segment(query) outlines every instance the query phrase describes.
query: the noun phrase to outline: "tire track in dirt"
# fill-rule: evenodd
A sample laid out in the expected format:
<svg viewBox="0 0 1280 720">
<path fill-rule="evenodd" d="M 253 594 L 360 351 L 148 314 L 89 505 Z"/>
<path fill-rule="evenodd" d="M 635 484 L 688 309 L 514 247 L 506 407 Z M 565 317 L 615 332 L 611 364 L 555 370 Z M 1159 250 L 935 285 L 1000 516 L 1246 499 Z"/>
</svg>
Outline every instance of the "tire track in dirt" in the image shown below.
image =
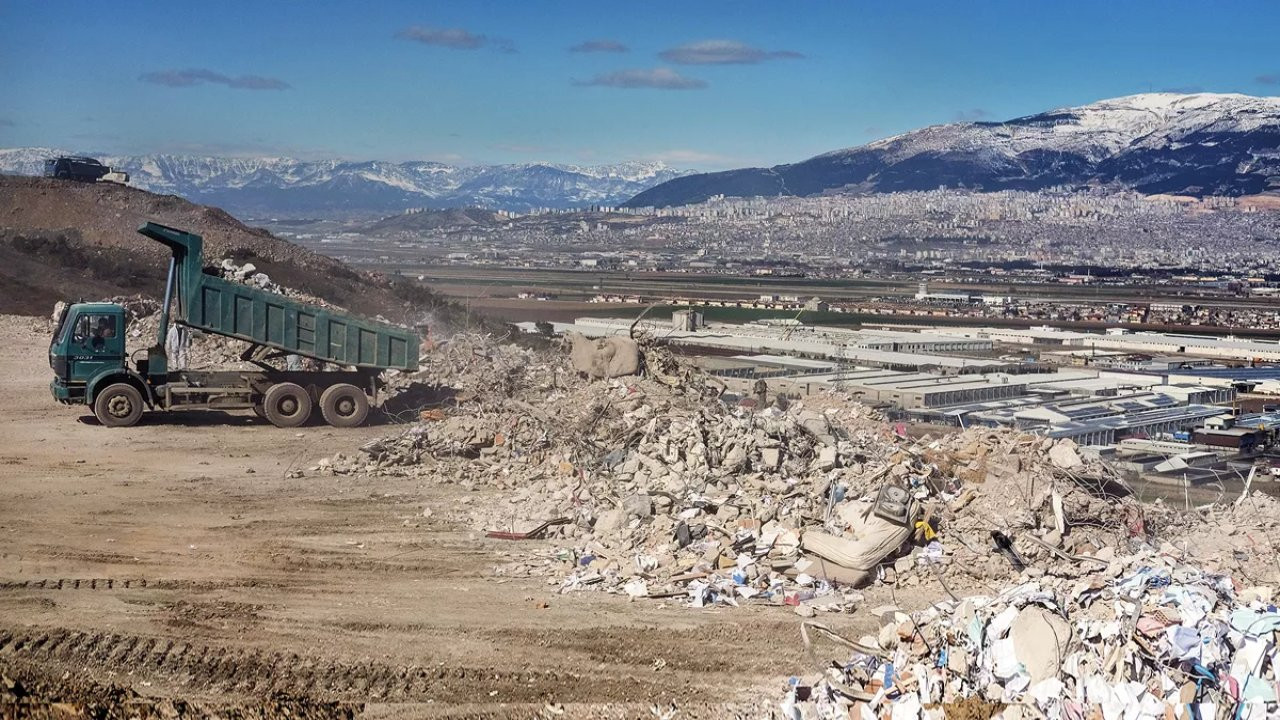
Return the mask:
<svg viewBox="0 0 1280 720">
<path fill-rule="evenodd" d="M 52 629 L 0 628 L 0 662 L 31 664 L 49 669 L 111 671 L 127 667 L 135 678 L 157 677 L 181 684 L 187 692 L 215 693 L 231 696 L 257 696 L 269 693 L 321 698 L 328 701 L 437 702 L 468 704 L 485 695 L 493 702 L 620 702 L 674 698 L 702 690 L 668 676 L 648 680 L 631 675 L 615 676 L 598 667 L 588 675 L 566 671 L 483 666 L 397 665 L 377 661 L 343 662 L 285 652 L 225 647 L 125 634 Z"/>
<path fill-rule="evenodd" d="M 118 590 L 131 589 L 206 591 L 233 588 L 260 587 L 279 587 L 274 583 L 270 583 L 255 579 L 220 581 L 177 580 L 173 579 L 149 580 L 145 578 L 42 578 L 25 580 L 0 580 L 0 591 L 11 590 Z"/>
<path fill-rule="evenodd" d="M 47 668 L 24 662 L 0 663 L 0 674 L 4 674 L 4 683 L 0 685 L 0 716 L 32 718 L 93 718 L 97 720 L 191 720 L 222 717 L 231 720 L 353 720 L 363 709 L 363 703 L 319 702 L 312 699 L 274 695 L 259 697 L 238 705 L 179 698 L 162 698 L 141 695 L 130 688 L 112 683 L 99 683 L 68 674 L 51 676 Z"/>
</svg>

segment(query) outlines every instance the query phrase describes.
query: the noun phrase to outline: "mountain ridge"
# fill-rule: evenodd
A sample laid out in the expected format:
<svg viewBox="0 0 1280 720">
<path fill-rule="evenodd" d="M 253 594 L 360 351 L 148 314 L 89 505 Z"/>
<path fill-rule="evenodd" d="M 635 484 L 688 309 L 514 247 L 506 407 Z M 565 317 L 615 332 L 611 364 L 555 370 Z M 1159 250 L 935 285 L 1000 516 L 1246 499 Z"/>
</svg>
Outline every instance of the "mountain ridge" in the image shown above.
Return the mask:
<svg viewBox="0 0 1280 720">
<path fill-rule="evenodd" d="M 169 250 L 137 234 L 137 227 L 150 220 L 192 231 L 204 237 L 205 261 L 211 265 L 223 258 L 252 263 L 278 283 L 364 314 L 382 313 L 399 321 L 412 309 L 404 302 L 424 300 L 428 292 L 414 284 L 350 268 L 341 262 L 244 223 L 221 209 L 111 183 L 81 183 L 45 178 L 0 176 L 0 287 L 0 313 L 43 314 L 52 309 L 54 301 L 138 294 L 159 297 L 163 291 Z"/>
<path fill-rule="evenodd" d="M 1063 185 L 1109 185 L 1151 194 L 1242 195 L 1280 188 L 1280 97 L 1201 93 L 1147 93 L 1061 108 L 999 122 L 969 122 L 934 125 L 857 146 L 830 151 L 796 163 L 681 176 L 649 188 L 625 203 L 625 207 L 663 207 L 696 203 L 720 195 L 736 197 L 810 195 L 836 191 L 881 192 L 935 189 L 941 185 L 979 190 L 1034 190 Z"/>
<path fill-rule="evenodd" d="M 470 206 L 517 211 L 541 208 L 566 209 L 594 205 L 616 205 L 650 186 L 686 173 L 660 162 L 635 161 L 595 166 L 535 162 L 498 165 L 457 166 L 431 161 L 390 162 L 386 161 L 302 160 L 274 157 L 229 157 L 174 154 L 120 155 L 87 153 L 131 175 L 130 184 L 146 191 L 179 195 L 196 202 L 221 206 L 237 214 L 293 216 L 336 216 L 358 214 L 377 216 L 419 207 L 439 209 Z M 46 157 L 86 153 L 39 147 L 0 149 L 0 174 L 39 175 Z"/>
</svg>

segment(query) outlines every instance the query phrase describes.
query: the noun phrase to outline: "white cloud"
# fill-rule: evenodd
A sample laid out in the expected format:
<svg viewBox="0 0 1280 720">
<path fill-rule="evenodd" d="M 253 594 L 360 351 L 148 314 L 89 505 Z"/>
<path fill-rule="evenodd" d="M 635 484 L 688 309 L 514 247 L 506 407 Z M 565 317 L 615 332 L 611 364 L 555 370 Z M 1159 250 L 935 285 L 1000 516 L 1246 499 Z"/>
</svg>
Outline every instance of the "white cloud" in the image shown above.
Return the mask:
<svg viewBox="0 0 1280 720">
<path fill-rule="evenodd" d="M 576 85 L 611 87 L 632 89 L 643 88 L 678 90 L 704 89 L 708 86 L 706 82 L 699 79 L 686 77 L 671 69 L 663 67 L 649 69 L 627 69 L 598 75 L 587 81 L 574 81 Z"/>
<path fill-rule="evenodd" d="M 769 51 L 732 40 L 705 40 L 682 45 L 662 51 L 659 55 L 663 60 L 678 64 L 755 64 L 771 60 L 784 59 L 798 59 L 804 57 L 801 53 L 789 50 L 781 50 Z"/>
</svg>

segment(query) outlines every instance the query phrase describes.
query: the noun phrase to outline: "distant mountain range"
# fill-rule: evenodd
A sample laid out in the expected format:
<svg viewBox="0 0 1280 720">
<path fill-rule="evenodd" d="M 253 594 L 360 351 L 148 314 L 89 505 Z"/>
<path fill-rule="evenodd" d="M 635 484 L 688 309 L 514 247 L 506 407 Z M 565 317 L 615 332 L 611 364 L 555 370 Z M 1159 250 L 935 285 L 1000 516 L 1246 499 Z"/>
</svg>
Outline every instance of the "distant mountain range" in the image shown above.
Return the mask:
<svg viewBox="0 0 1280 720">
<path fill-rule="evenodd" d="M 645 190 L 625 204 L 631 207 L 666 207 L 700 202 L 715 196 L 810 196 L 832 191 L 875 192 L 930 190 L 942 186 L 988 191 L 1007 189 L 1037 190 L 1055 186 L 1108 185 L 1150 194 L 1240 195 L 1280 189 L 1280 98 L 1227 94 L 1152 93 L 1129 96 L 997 122 L 969 122 L 932 126 L 856 147 L 827 153 L 793 164 L 681 176 Z"/>
<path fill-rule="evenodd" d="M 538 163 L 486 166 L 456 166 L 426 161 L 402 162 L 303 161 L 284 158 L 233 158 L 159 154 L 136 156 L 113 156 L 46 148 L 0 149 L 0 174 L 40 175 L 46 158 L 69 154 L 87 154 L 131 175 L 130 184 L 152 192 L 178 195 L 199 203 L 220 206 L 232 212 L 259 217 L 336 217 L 357 215 L 382 216 L 412 208 L 447 208 L 471 206 L 517 211 L 544 208 L 566 209 L 598 205 L 616 206 L 646 188 L 689 172 L 676 170 L 660 162 L 633 162 L 600 166 L 582 166 Z"/>
</svg>

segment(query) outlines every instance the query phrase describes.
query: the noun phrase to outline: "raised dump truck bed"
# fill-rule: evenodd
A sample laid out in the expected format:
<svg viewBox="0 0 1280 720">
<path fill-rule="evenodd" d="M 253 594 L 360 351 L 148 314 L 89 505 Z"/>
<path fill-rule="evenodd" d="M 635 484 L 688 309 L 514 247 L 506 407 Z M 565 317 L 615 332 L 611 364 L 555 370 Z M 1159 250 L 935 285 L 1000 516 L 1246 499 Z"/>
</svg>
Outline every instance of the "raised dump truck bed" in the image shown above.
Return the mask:
<svg viewBox="0 0 1280 720">
<path fill-rule="evenodd" d="M 392 369 L 410 371 L 418 369 L 418 336 L 411 331 L 309 303 L 305 303 L 254 287 L 228 281 L 203 272 L 202 241 L 201 236 L 153 223 L 147 223 L 139 229 L 140 233 L 167 245 L 173 250 L 174 264 L 172 321 L 200 330 L 246 341 L 263 347 L 339 365 L 370 369 Z"/>
<path fill-rule="evenodd" d="M 55 377 L 50 387 L 55 398 L 64 403 L 89 405 L 102 425 L 125 426 L 135 425 L 146 410 L 251 409 L 278 427 L 295 427 L 309 421 L 315 409 L 330 426 L 349 427 L 362 424 L 384 385 L 383 370 L 413 371 L 418 368 L 419 339 L 415 332 L 204 274 L 201 236 L 149 222 L 139 232 L 172 248 L 169 275 L 154 345 L 130 368 L 124 350 L 125 309 L 115 303 L 76 303 L 65 309 L 50 345 L 49 358 Z M 253 362 L 258 369 L 192 370 L 171 367 L 166 345 L 170 322 L 250 343 L 242 358 Z M 280 369 L 265 361 L 293 354 L 322 362 L 324 369 Z"/>
</svg>

